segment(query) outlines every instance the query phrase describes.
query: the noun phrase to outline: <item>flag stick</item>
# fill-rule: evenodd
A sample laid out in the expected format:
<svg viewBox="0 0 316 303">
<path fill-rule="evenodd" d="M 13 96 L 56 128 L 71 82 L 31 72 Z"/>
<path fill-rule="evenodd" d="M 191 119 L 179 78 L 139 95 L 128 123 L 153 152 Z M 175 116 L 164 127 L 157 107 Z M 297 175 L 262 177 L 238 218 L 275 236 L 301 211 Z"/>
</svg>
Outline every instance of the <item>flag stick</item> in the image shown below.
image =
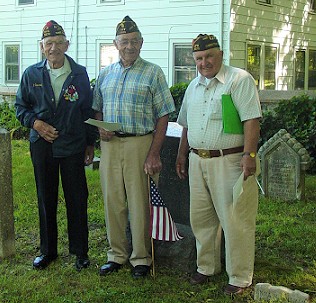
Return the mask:
<svg viewBox="0 0 316 303">
<path fill-rule="evenodd" d="M 151 275 L 155 280 L 155 264 L 154 247 L 154 242 L 152 236 L 153 235 L 150 235 L 151 239 L 151 246 L 152 260 L 152 264 Z M 150 177 L 148 174 L 148 187 L 149 199 L 149 203 L 150 217 L 151 219 L 151 203 L 150 186 Z"/>
<path fill-rule="evenodd" d="M 152 257 L 152 267 L 151 274 L 154 279 L 155 279 L 155 265 L 154 250 L 154 242 L 152 237 L 151 236 L 151 241 Z"/>
</svg>

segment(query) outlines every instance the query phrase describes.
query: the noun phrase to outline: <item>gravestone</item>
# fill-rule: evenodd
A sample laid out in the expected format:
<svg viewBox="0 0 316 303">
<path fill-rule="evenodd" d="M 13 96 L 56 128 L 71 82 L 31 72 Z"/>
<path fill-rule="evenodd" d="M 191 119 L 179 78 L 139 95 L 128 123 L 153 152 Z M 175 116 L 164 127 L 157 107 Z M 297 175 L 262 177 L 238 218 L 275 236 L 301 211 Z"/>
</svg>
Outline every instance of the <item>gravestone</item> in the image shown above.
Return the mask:
<svg viewBox="0 0 316 303">
<path fill-rule="evenodd" d="M 260 147 L 258 154 L 261 161 L 261 171 L 262 185 L 265 196 L 270 197 L 277 198 L 288 201 L 293 200 L 303 200 L 305 197 L 305 172 L 310 162 L 310 157 L 307 151 L 299 142 L 283 129 L 282 129 Z"/>
<path fill-rule="evenodd" d="M 158 266 L 173 268 L 186 273 L 192 273 L 196 271 L 196 259 L 195 238 L 192 231 L 190 226 L 176 223 L 177 231 L 178 229 L 179 234 L 183 236 L 183 239 L 174 242 L 168 241 L 162 241 L 154 240 L 155 262 Z"/>
<path fill-rule="evenodd" d="M 309 303 L 310 301 L 310 296 L 307 294 L 298 290 L 292 290 L 286 287 L 280 286 L 275 286 L 268 283 L 257 283 L 255 287 L 255 292 L 254 297 L 255 301 L 259 301 L 262 302 L 262 300 L 268 301 L 271 302 L 278 302 L 282 299 L 282 302 L 295 303 Z"/>
<path fill-rule="evenodd" d="M 163 145 L 161 153 L 162 169 L 159 179 L 159 191 L 174 221 L 181 224 L 190 225 L 189 210 L 190 206 L 189 195 L 189 184 L 188 178 L 182 180 L 177 176 L 175 165 L 182 129 L 177 123 L 169 122 L 165 141 Z"/>
<path fill-rule="evenodd" d="M 15 254 L 15 238 L 14 227 L 13 204 L 12 174 L 11 142 L 10 133 L 4 129 L 0 128 L 0 258 L 4 258 Z"/>
<path fill-rule="evenodd" d="M 163 167 L 159 179 L 159 192 L 171 215 L 173 220 L 176 224 L 179 234 L 184 238 L 174 242 L 158 241 L 154 239 L 155 260 L 157 265 L 162 266 L 166 266 L 174 268 L 184 272 L 194 272 L 196 269 L 196 252 L 195 239 L 190 224 L 190 202 L 189 183 L 188 178 L 181 180 L 177 175 L 175 167 L 176 159 L 182 130 L 181 126 L 173 122 L 169 122 L 165 141 L 161 153 L 161 159 Z"/>
</svg>

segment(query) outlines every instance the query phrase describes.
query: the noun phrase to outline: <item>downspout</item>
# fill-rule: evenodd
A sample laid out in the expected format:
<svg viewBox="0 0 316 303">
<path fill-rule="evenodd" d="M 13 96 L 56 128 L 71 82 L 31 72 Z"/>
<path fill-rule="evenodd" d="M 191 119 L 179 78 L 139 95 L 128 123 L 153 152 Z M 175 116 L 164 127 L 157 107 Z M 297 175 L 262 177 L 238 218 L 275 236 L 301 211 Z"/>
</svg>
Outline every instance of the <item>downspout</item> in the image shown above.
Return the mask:
<svg viewBox="0 0 316 303">
<path fill-rule="evenodd" d="M 224 1 L 226 0 L 221 0 L 219 4 L 219 35 L 220 37 L 219 42 L 220 46 L 224 47 L 223 46 L 223 27 L 224 15 L 223 17 L 224 11 Z"/>
<path fill-rule="evenodd" d="M 88 54 L 87 56 L 88 50 L 88 43 L 87 41 L 88 37 L 87 39 L 88 35 L 87 37 L 88 33 L 87 35 L 88 28 L 89 27 L 85 26 L 85 65 L 87 68 L 88 61 L 87 63 L 88 57 L 87 59 Z"/>
<path fill-rule="evenodd" d="M 74 59 L 77 63 L 78 59 L 78 44 L 79 46 L 78 39 L 78 22 L 79 4 L 79 0 L 75 0 L 74 5 L 75 5 L 74 10 L 74 44 L 75 49 L 74 52 Z"/>
<path fill-rule="evenodd" d="M 224 63 L 229 65 L 230 59 L 230 24 L 231 23 L 227 22 L 227 28 L 224 28 L 225 14 L 225 1 L 227 1 L 227 5 L 230 5 L 230 0 L 221 0 L 219 4 L 219 43 L 222 48 L 224 52 Z M 225 40 L 225 46 L 224 43 L 224 36 L 228 37 L 226 42 Z"/>
</svg>

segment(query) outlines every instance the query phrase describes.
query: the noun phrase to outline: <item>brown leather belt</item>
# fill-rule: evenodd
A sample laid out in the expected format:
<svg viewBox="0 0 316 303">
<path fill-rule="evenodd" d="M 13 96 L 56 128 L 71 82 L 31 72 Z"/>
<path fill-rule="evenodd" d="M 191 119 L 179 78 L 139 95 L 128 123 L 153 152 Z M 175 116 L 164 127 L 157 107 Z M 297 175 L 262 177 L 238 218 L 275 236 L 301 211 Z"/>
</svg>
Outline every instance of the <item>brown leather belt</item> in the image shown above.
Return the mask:
<svg viewBox="0 0 316 303">
<path fill-rule="evenodd" d="M 190 151 L 191 151 L 198 155 L 202 158 L 207 158 L 218 157 L 236 153 L 243 152 L 244 146 L 241 146 L 237 147 L 225 149 L 217 150 L 211 150 L 197 149 L 191 148 Z"/>
<path fill-rule="evenodd" d="M 118 131 L 117 131 L 113 132 L 115 133 L 115 136 L 122 138 L 128 137 L 132 137 L 143 136 L 153 133 L 153 131 L 147 132 L 149 133 L 141 134 L 126 133 Z"/>
</svg>

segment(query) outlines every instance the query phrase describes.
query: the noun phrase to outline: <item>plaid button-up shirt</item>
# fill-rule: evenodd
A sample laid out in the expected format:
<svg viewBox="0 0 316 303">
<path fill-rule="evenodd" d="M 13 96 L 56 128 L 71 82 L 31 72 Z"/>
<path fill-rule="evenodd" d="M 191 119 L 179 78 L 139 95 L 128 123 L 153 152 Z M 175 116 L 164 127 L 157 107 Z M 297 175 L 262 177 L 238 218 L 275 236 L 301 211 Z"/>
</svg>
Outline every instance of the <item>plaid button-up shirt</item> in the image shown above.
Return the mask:
<svg viewBox="0 0 316 303">
<path fill-rule="evenodd" d="M 154 130 L 157 119 L 170 113 L 175 110 L 174 102 L 162 70 L 159 66 L 144 60 L 139 57 L 131 67 L 124 68 L 119 61 L 103 69 L 98 77 L 94 91 L 93 105 L 93 109 L 103 113 L 103 120 L 107 122 L 119 122 L 122 126 L 122 131 L 127 133 L 144 134 Z"/>
</svg>

